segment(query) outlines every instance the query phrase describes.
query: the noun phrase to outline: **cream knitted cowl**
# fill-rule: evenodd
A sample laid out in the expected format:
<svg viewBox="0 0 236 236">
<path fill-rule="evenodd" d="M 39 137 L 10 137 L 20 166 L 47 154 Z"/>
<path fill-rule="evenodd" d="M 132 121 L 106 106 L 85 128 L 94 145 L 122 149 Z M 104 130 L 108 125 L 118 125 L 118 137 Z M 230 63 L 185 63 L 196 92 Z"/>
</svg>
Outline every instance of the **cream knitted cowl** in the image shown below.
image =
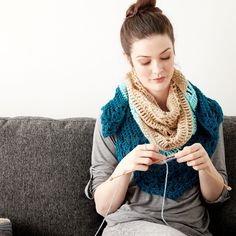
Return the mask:
<svg viewBox="0 0 236 236">
<path fill-rule="evenodd" d="M 169 111 L 163 111 L 159 106 L 154 97 L 142 84 L 133 72 L 127 73 L 126 83 L 129 99 L 130 106 L 134 108 L 138 116 L 139 124 L 141 130 L 150 143 L 156 144 L 160 150 L 169 150 L 177 148 L 185 144 L 192 136 L 193 120 L 191 108 L 186 98 L 187 81 L 186 80 L 181 72 L 175 69 L 175 70 L 171 79 L 169 89 L 169 93 L 166 106 Z"/>
</svg>

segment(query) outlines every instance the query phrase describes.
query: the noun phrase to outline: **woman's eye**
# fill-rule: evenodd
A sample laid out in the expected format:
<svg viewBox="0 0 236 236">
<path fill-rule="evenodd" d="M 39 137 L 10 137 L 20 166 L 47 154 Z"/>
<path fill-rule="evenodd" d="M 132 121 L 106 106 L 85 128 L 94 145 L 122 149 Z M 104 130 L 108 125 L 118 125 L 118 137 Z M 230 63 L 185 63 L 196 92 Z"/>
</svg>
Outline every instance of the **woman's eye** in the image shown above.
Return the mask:
<svg viewBox="0 0 236 236">
<path fill-rule="evenodd" d="M 166 60 L 170 59 L 170 55 L 169 57 L 161 58 L 161 60 Z"/>
<path fill-rule="evenodd" d="M 142 65 L 147 65 L 151 62 L 141 62 Z"/>
</svg>

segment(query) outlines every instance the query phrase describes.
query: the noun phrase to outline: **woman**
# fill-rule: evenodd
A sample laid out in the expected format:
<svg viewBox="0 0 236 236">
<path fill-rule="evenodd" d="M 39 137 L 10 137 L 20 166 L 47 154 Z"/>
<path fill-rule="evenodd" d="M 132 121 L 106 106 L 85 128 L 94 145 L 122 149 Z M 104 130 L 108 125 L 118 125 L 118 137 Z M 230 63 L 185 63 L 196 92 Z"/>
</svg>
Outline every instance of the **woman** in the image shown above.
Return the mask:
<svg viewBox="0 0 236 236">
<path fill-rule="evenodd" d="M 102 235 L 197 235 L 211 235 L 208 229 L 209 223 L 209 215 L 204 206 L 204 201 L 209 203 L 222 202 L 228 198 L 228 193 L 221 182 L 227 183 L 227 177 L 224 156 L 224 149 L 222 127 L 223 115 L 220 107 L 217 102 L 204 96 L 199 89 L 186 79 L 181 72 L 174 68 L 174 35 L 172 25 L 168 19 L 156 5 L 156 0 L 138 0 L 135 4 L 131 5 L 127 11 L 120 33 L 123 50 L 132 69 L 127 75 L 125 80 L 116 90 L 115 96 L 102 109 L 102 113 L 96 123 L 92 155 L 91 177 L 86 190 L 94 198 L 97 212 L 105 217 L 107 225 Z M 167 160 L 169 156 L 173 157 Z"/>
</svg>

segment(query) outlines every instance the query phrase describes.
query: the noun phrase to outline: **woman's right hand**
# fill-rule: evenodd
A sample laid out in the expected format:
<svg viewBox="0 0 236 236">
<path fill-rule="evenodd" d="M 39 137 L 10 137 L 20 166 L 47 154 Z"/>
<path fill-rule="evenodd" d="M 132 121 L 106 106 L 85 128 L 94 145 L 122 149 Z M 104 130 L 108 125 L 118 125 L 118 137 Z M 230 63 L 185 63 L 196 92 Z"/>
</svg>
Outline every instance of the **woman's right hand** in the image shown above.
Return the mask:
<svg viewBox="0 0 236 236">
<path fill-rule="evenodd" d="M 99 214 L 104 216 L 108 213 L 108 208 L 110 213 L 116 211 L 120 207 L 124 200 L 127 192 L 128 187 L 130 182 L 131 172 L 136 171 L 147 171 L 150 165 L 154 164 L 166 159 L 166 156 L 160 154 L 158 149 L 156 145 L 150 144 L 143 144 L 137 146 L 121 160 L 110 177 L 96 189 L 94 196 L 96 205 L 96 209 Z M 114 195 L 114 191 L 118 191 L 117 192 L 111 207 L 109 207 L 110 202 L 106 199 L 111 199 Z"/>
<path fill-rule="evenodd" d="M 118 172 L 122 173 L 122 174 L 131 172 L 136 171 L 147 171 L 150 165 L 154 164 L 158 164 L 161 161 L 166 159 L 167 157 L 166 156 L 159 153 L 159 150 L 157 146 L 153 144 L 140 144 L 142 145 L 138 145 L 129 153 L 121 160 L 117 167 L 119 170 Z"/>
</svg>

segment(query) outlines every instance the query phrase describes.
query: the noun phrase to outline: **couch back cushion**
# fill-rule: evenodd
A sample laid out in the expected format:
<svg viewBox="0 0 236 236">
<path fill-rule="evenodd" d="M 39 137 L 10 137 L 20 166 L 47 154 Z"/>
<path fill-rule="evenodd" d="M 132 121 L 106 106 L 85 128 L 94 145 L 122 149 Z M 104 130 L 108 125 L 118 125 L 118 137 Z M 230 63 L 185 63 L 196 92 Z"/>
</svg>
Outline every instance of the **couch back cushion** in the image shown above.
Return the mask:
<svg viewBox="0 0 236 236">
<path fill-rule="evenodd" d="M 13 229 L 14 235 L 55 235 L 59 236 L 82 235 L 93 235 L 98 227 L 100 220 L 94 209 L 94 203 L 86 198 L 84 194 L 84 188 L 89 178 L 89 169 L 91 157 L 91 151 L 93 134 L 95 119 L 89 118 L 76 118 L 57 120 L 47 118 L 27 117 L 18 117 L 14 118 L 0 118 L 0 217 L 6 217 L 10 218 L 13 224 Z"/>
<path fill-rule="evenodd" d="M 57 236 L 88 235 L 86 236 L 94 235 L 99 226 L 101 219 L 95 211 L 94 202 L 86 199 L 84 192 L 85 185 L 89 179 L 89 169 L 91 161 L 91 153 L 93 134 L 95 119 L 89 118 L 75 118 L 58 120 L 46 118 L 32 117 L 17 117 L 15 118 L 0 118 L 0 217 L 6 217 L 10 218 L 13 224 L 13 232 L 16 236 L 20 235 L 35 236 L 44 235 Z M 214 235 L 233 235 L 236 231 L 236 200 L 235 196 L 236 184 L 236 117 L 225 117 L 224 126 L 224 132 L 226 155 L 226 162 L 229 178 L 229 184 L 234 188 L 231 192 L 231 199 L 222 205 L 209 206 L 212 221 L 211 225 L 211 229 Z"/>
</svg>

